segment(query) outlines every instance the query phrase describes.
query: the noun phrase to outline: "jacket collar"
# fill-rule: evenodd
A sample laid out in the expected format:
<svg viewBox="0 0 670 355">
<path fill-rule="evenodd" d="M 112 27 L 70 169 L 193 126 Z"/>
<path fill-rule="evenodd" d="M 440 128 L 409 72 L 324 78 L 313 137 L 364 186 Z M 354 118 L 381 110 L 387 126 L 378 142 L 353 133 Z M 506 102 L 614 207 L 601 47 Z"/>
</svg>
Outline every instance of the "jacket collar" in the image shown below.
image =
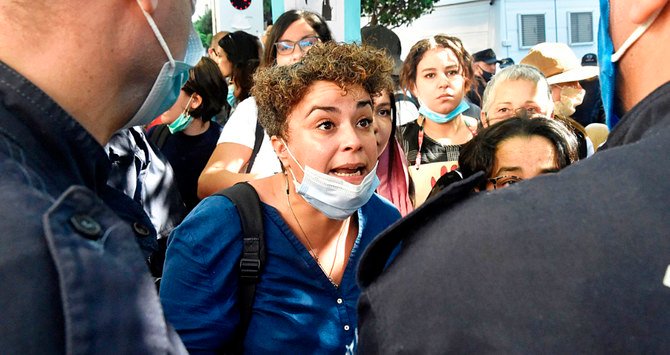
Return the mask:
<svg viewBox="0 0 670 355">
<path fill-rule="evenodd" d="M 25 156 L 22 162 L 41 172 L 47 172 L 43 178 L 62 190 L 73 184 L 81 184 L 97 192 L 106 185 L 110 164 L 103 148 L 79 123 L 45 93 L 26 78 L 0 60 L 0 133 L 20 147 Z"/>
<path fill-rule="evenodd" d="M 652 134 L 661 128 L 670 126 L 670 81 L 655 90 L 626 113 L 610 133 L 606 143 L 603 147 L 605 149 L 632 143 L 636 142 L 648 134 Z"/>
</svg>

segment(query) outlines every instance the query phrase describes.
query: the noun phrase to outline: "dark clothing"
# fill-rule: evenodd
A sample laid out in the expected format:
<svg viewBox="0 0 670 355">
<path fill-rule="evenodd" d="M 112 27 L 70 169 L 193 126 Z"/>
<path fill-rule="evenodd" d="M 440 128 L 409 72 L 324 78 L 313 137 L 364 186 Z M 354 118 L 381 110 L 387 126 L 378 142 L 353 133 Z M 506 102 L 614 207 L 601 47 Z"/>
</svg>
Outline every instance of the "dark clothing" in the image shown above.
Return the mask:
<svg viewBox="0 0 670 355">
<path fill-rule="evenodd" d="M 105 148 L 109 156 L 112 166 L 108 180 L 108 185 L 123 192 L 141 205 L 151 221 L 158 234 L 159 239 L 167 238 L 169 234 L 183 219 L 187 213 L 175 180 L 175 173 L 165 157 L 156 146 L 151 145 L 141 127 L 133 127 L 116 132 L 112 137 Z"/>
<path fill-rule="evenodd" d="M 197 195 L 198 178 L 205 167 L 216 146 L 222 130 L 222 126 L 212 121 L 209 126 L 208 130 L 197 136 L 189 136 L 180 131 L 174 134 L 168 133 L 167 137 L 164 143 L 160 148 L 161 152 L 166 156 L 175 174 L 177 184 L 179 191 L 188 211 L 191 211 L 200 201 Z M 151 128 L 147 135 L 151 135 L 153 130 L 165 127 L 164 125 L 160 125 Z"/>
<path fill-rule="evenodd" d="M 483 96 L 484 91 L 488 82 L 489 81 L 479 76 L 474 76 L 474 78 L 469 91 L 466 94 L 467 99 L 472 103 L 479 107 L 481 107 Z M 476 118 L 479 119 L 479 117 Z"/>
<path fill-rule="evenodd" d="M 421 146 L 421 164 L 446 161 L 458 161 L 459 154 L 461 145 L 443 145 L 433 139 L 427 135 L 424 135 L 423 142 Z M 420 125 L 415 120 L 399 127 L 400 143 L 410 166 L 414 165 L 419 149 L 418 137 L 420 129 Z"/>
<path fill-rule="evenodd" d="M 590 158 L 569 166 L 558 173 L 541 176 L 496 191 L 480 193 L 456 205 L 443 202 L 440 194 L 378 237 L 364 254 L 359 270 L 359 280 L 364 288 L 359 304 L 359 351 L 368 353 L 665 353 L 670 346 L 670 275 L 668 270 L 670 250 L 670 178 L 670 83 L 659 88 L 626 114 L 611 134 L 606 147 Z M 475 182 L 465 179 L 442 192 L 453 202 L 459 193 L 467 195 Z M 392 249 L 402 241 L 402 250 L 385 272 L 379 275 Z"/>
<path fill-rule="evenodd" d="M 602 102 L 600 90 L 600 83 L 598 77 L 588 80 L 583 80 L 579 82 L 586 92 L 582 104 L 576 107 L 576 111 L 572 116 L 572 118 L 585 127 L 592 123 L 605 123 L 605 115 Z"/>
<path fill-rule="evenodd" d="M 156 247 L 155 232 L 141 207 L 122 193 L 106 185 L 110 164 L 104 150 L 84 128 L 38 88 L 0 61 L 0 195 L 5 202 L 0 207 L 0 274 L 3 280 L 0 295 L 0 349 L 6 354 L 83 353 L 180 353 L 185 351 L 175 332 L 166 324 L 147 265 L 137 245 L 141 243 L 146 258 Z"/>
</svg>

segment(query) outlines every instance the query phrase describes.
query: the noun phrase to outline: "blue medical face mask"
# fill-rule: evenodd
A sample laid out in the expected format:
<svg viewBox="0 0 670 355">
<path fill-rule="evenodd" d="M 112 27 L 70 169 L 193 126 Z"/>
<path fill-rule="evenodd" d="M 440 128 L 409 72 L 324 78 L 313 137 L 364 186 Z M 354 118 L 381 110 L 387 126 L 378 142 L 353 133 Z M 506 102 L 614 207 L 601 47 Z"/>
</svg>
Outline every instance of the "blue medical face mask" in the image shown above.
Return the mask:
<svg viewBox="0 0 670 355">
<path fill-rule="evenodd" d="M 227 102 L 228 102 L 231 108 L 235 107 L 237 100 L 235 96 L 234 95 L 235 86 L 233 84 L 229 84 L 231 85 L 228 85 Z"/>
<path fill-rule="evenodd" d="M 188 80 L 189 75 L 188 70 L 194 66 L 203 54 L 205 53 L 198 35 L 192 25 L 188 40 L 185 56 L 183 61 L 176 61 L 173 57 L 163 37 L 150 14 L 140 7 L 142 11 L 166 55 L 168 60 L 163 66 L 149 94 L 139 109 L 135 114 L 126 124 L 123 128 L 147 124 L 171 107 L 177 99 L 184 83 Z"/>
<path fill-rule="evenodd" d="M 367 203 L 380 183 L 376 173 L 377 165 L 368 174 L 359 185 L 355 185 L 333 176 L 319 172 L 307 166 L 303 168 L 293 155 L 284 141 L 288 153 L 298 166 L 303 172 L 303 177 L 302 182 L 298 182 L 292 171 L 291 173 L 295 190 L 303 199 L 330 219 L 343 220 L 350 216 Z"/>
<path fill-rule="evenodd" d="M 440 124 L 449 122 L 462 113 L 468 110 L 469 106 L 464 98 L 456 108 L 447 114 L 441 114 L 431 110 L 428 106 L 419 99 L 420 106 L 419 111 L 420 114 L 434 122 Z"/>
<path fill-rule="evenodd" d="M 629 37 L 624 42 L 619 50 L 615 52 L 610 32 L 610 24 L 609 20 L 610 8 L 609 0 L 600 0 L 600 15 L 598 39 L 598 53 L 600 73 L 599 79 L 604 110 L 606 115 L 606 122 L 611 130 L 620 119 L 615 107 L 616 87 L 616 80 L 617 68 L 614 64 L 621 58 L 631 45 L 635 43 L 652 24 L 660 13 L 661 9 L 651 15 L 649 19 L 643 24 L 637 27 Z"/>
<path fill-rule="evenodd" d="M 193 94 L 189 99 L 185 108 L 183 112 L 179 115 L 177 119 L 168 125 L 168 128 L 171 134 L 175 134 L 176 133 L 182 131 L 188 127 L 191 123 L 193 121 L 193 117 L 189 113 L 188 111 L 190 107 L 191 102 L 193 98 Z"/>
</svg>

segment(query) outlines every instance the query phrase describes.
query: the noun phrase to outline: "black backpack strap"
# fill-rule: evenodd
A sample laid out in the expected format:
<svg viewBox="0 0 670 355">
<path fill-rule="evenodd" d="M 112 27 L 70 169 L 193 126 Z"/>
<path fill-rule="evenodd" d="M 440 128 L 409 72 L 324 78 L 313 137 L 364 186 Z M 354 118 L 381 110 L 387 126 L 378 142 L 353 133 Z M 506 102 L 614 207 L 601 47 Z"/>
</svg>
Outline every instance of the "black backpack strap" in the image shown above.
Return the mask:
<svg viewBox="0 0 670 355">
<path fill-rule="evenodd" d="M 235 338 L 236 353 L 242 353 L 242 345 L 251 316 L 255 293 L 255 289 L 260 277 L 265 261 L 265 244 L 263 226 L 263 215 L 259 197 L 255 189 L 249 183 L 242 182 L 213 194 L 224 196 L 230 199 L 237 209 L 241 223 L 243 235 L 243 250 L 239 265 L 239 279 L 238 300 L 240 307 L 240 324 L 238 328 L 238 334 Z"/>
<path fill-rule="evenodd" d="M 151 133 L 148 138 L 154 145 L 160 149 L 162 149 L 167 139 L 170 134 L 168 127 L 164 124 L 163 124 L 156 127 Z"/>
<path fill-rule="evenodd" d="M 264 136 L 264 132 L 263 128 L 257 120 L 255 134 L 255 140 L 254 145 L 250 159 L 247 165 L 246 174 L 250 173 L 254 163 L 256 157 L 259 151 L 263 141 Z"/>
</svg>

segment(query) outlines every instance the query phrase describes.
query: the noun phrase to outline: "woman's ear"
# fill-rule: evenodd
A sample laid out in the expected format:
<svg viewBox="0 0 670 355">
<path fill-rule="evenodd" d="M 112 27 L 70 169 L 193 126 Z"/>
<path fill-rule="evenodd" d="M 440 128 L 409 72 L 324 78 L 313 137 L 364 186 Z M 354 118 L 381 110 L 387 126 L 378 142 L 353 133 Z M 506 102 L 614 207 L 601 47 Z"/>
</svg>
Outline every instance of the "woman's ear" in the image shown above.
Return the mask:
<svg viewBox="0 0 670 355">
<path fill-rule="evenodd" d="M 270 139 L 274 151 L 284 167 L 287 168 L 291 166 L 291 160 L 289 155 L 287 151 L 287 147 L 284 139 L 277 136 L 273 135 Z"/>
<path fill-rule="evenodd" d="M 194 92 L 190 105 L 190 109 L 192 110 L 198 108 L 202 103 L 202 98 L 199 94 L 195 93 Z"/>
<path fill-rule="evenodd" d="M 158 0 L 136 0 L 142 9 L 146 12 L 150 14 L 152 14 L 156 9 L 158 5 Z"/>
</svg>

